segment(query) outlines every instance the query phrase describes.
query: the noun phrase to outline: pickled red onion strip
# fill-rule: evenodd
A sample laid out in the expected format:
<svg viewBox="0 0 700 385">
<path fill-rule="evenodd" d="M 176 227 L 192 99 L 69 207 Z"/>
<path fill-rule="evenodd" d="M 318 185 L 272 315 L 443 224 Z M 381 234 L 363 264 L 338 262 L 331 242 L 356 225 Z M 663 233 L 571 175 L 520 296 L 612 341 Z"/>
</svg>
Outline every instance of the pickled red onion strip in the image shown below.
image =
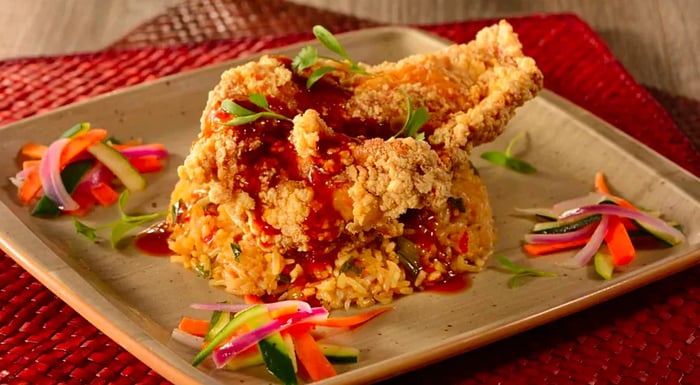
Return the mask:
<svg viewBox="0 0 700 385">
<path fill-rule="evenodd" d="M 62 150 L 70 140 L 66 138 L 62 138 L 55 141 L 50 145 L 41 161 L 39 169 L 39 174 L 43 189 L 46 196 L 57 204 L 57 206 L 63 210 L 75 210 L 79 208 L 79 204 L 73 199 L 67 191 L 60 176 L 60 162 Z"/>
<path fill-rule="evenodd" d="M 603 215 L 600 220 L 591 237 L 584 247 L 579 250 L 573 258 L 576 263 L 580 266 L 583 266 L 587 264 L 601 246 L 604 240 L 605 235 L 607 231 L 609 219 L 608 215 Z"/>
</svg>

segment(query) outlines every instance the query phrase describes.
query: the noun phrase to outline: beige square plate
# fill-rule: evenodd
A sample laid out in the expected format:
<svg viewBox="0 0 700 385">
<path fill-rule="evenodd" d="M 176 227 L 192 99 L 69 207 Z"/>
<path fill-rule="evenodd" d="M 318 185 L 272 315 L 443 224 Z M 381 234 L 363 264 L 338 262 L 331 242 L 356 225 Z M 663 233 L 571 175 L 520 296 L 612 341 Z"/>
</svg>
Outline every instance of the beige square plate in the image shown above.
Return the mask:
<svg viewBox="0 0 700 385">
<path fill-rule="evenodd" d="M 324 384 L 356 384 L 376 381 L 487 344 L 593 305 L 693 265 L 700 260 L 700 181 L 686 172 L 614 128 L 552 93 L 546 92 L 520 109 L 504 134 L 496 142 L 478 149 L 473 159 L 489 189 L 500 234 L 497 251 L 518 263 L 560 273 L 558 278 L 537 278 L 514 290 L 507 287 L 508 274 L 498 269 L 493 259 L 486 270 L 474 277 L 470 289 L 456 294 L 422 293 L 395 300 L 394 310 L 356 330 L 341 332 L 328 336 L 333 341 L 358 347 L 361 351 L 360 364 L 338 366 L 339 375 Z M 148 212 L 166 209 L 170 192 L 176 180 L 176 167 L 181 163 L 198 131 L 198 120 L 209 92 L 225 68 L 246 61 L 237 60 L 126 89 L 7 126 L 0 131 L 0 166 L 3 188 L 0 192 L 0 246 L 23 267 L 96 326 L 166 378 L 178 384 L 227 384 L 276 382 L 261 368 L 232 373 L 192 367 L 188 363 L 195 352 L 170 340 L 169 334 L 182 315 L 205 317 L 209 316 L 188 308 L 189 303 L 231 298 L 221 291 L 209 288 L 205 281 L 162 258 L 145 256 L 132 249 L 113 251 L 106 242 L 93 244 L 74 233 L 70 217 L 48 220 L 31 217 L 27 208 L 20 205 L 8 178 L 15 173 L 14 154 L 25 141 L 50 142 L 71 125 L 84 120 L 105 128 L 118 138 L 142 137 L 147 142 L 163 142 L 173 153 L 166 171 L 152 177 L 147 191 L 132 195 L 130 210 Z M 645 207 L 654 208 L 683 224 L 688 242 L 674 248 L 642 251 L 634 263 L 609 281 L 597 280 L 591 267 L 572 270 L 560 266 L 572 253 L 529 260 L 520 252 L 520 240 L 532 222 L 512 215 L 515 207 L 543 206 L 589 192 L 596 170 L 604 170 L 613 188 L 629 199 Z M 410 54 L 428 52 L 446 46 L 444 41 L 413 29 L 387 28 L 348 33 L 339 37 L 352 56 L 368 63 L 399 59 Z M 477 153 L 489 149 L 503 149 L 510 138 L 523 129 L 529 136 L 516 153 L 539 168 L 539 174 L 525 176 L 482 162 Z M 85 219 L 90 224 L 104 223 L 116 214 L 114 209 L 98 209 Z M 294 56 L 300 44 L 275 51 Z"/>
</svg>

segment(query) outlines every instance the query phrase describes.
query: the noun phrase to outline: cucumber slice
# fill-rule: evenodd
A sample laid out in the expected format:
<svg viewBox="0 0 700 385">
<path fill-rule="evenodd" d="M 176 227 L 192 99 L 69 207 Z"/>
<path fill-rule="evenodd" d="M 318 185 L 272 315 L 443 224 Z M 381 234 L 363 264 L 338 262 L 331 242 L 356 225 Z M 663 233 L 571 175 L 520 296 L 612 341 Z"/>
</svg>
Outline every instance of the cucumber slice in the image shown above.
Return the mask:
<svg viewBox="0 0 700 385">
<path fill-rule="evenodd" d="M 655 227 L 648 224 L 642 221 L 633 221 L 645 232 L 662 242 L 664 244 L 670 247 L 677 245 L 684 241 L 675 237 L 671 234 L 664 232 L 660 231 Z M 673 222 L 667 223 L 680 231 L 680 225 Z"/>
<path fill-rule="evenodd" d="M 72 138 L 89 130 L 90 128 L 90 123 L 84 122 L 83 123 L 79 123 L 73 126 L 64 132 L 60 137 L 61 138 Z"/>
<path fill-rule="evenodd" d="M 205 342 L 211 341 L 215 335 L 219 333 L 231 319 L 232 314 L 228 312 L 218 311 L 214 311 L 211 316 L 209 329 L 206 334 L 204 338 Z"/>
<path fill-rule="evenodd" d="M 514 210 L 520 214 L 533 216 L 549 221 L 556 221 L 558 217 L 559 213 L 549 208 L 537 207 L 539 208 L 524 208 L 526 209 L 518 208 Z"/>
<path fill-rule="evenodd" d="M 136 170 L 133 167 L 125 157 L 114 148 L 101 142 L 99 142 L 91 146 L 86 150 L 105 165 L 124 185 L 129 191 L 142 191 L 146 186 L 146 179 Z"/>
<path fill-rule="evenodd" d="M 604 279 L 607 280 L 611 279 L 613 274 L 614 266 L 612 259 L 610 256 L 604 253 L 599 252 L 594 255 L 594 268 L 598 275 Z"/>
<path fill-rule="evenodd" d="M 352 347 L 332 344 L 324 343 L 317 343 L 321 349 L 323 353 L 328 359 L 332 363 L 357 363 L 359 359 L 359 349 Z"/>
<path fill-rule="evenodd" d="M 194 358 L 192 362 L 193 367 L 201 363 L 204 359 L 210 355 L 214 349 L 232 335 L 235 330 L 239 328 L 250 320 L 261 315 L 267 315 L 267 309 L 261 305 L 257 305 L 249 308 L 236 314 L 211 340 Z"/>
<path fill-rule="evenodd" d="M 546 234 L 552 234 L 563 233 L 573 231 L 595 222 L 600 220 L 601 215 L 591 215 L 591 216 L 571 221 L 554 221 L 537 223 L 533 226 L 532 231 L 533 233 Z"/>
<path fill-rule="evenodd" d="M 359 360 L 359 349 L 352 347 L 319 342 L 318 344 L 324 355 L 332 363 L 340 364 L 351 363 L 357 363 Z M 259 349 L 250 351 L 246 351 L 231 358 L 224 368 L 227 370 L 236 370 L 264 364 L 263 357 Z M 289 349 L 293 350 L 286 338 L 285 339 Z M 287 333 L 286 337 L 290 337 Z"/>
<path fill-rule="evenodd" d="M 224 367 L 224 369 L 233 371 L 235 370 L 242 369 L 254 366 L 262 365 L 264 363 L 262 355 L 258 349 L 252 350 L 250 351 L 246 351 L 232 357 L 230 361 L 228 361 Z"/>
<path fill-rule="evenodd" d="M 273 333 L 273 334 L 257 343 L 267 370 L 286 385 L 296 385 L 298 381 L 295 370 L 295 366 L 292 360 L 294 356 L 289 350 L 288 345 L 282 337 L 280 333 Z M 251 331 L 265 325 L 272 321 L 272 319 L 267 311 L 256 316 L 250 319 L 246 322 Z"/>
</svg>

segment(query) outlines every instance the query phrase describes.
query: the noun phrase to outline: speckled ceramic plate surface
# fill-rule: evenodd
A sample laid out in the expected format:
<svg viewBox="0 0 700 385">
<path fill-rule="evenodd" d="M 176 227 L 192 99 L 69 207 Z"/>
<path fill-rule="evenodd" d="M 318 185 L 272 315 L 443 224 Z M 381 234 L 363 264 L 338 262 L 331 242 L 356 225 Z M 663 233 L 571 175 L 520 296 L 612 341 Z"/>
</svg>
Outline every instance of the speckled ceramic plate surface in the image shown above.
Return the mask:
<svg viewBox="0 0 700 385">
<path fill-rule="evenodd" d="M 496 255 L 505 255 L 517 263 L 559 273 L 559 277 L 533 279 L 514 290 L 506 285 L 510 275 L 500 269 L 493 258 L 484 271 L 472 277 L 471 288 L 455 294 L 421 293 L 395 300 L 392 311 L 355 330 L 336 332 L 327 339 L 360 348 L 360 364 L 338 366 L 339 376 L 323 382 L 329 384 L 357 384 L 375 381 L 463 352 L 575 312 L 698 263 L 700 259 L 700 181 L 631 138 L 556 95 L 546 91 L 518 111 L 503 135 L 495 142 L 476 149 L 473 159 L 489 191 L 500 235 Z M 144 256 L 134 249 L 112 250 L 106 242 L 94 245 L 75 233 L 70 218 L 40 219 L 30 216 L 27 208 L 20 205 L 9 179 L 17 170 L 13 156 L 25 141 L 49 142 L 74 123 L 84 121 L 106 128 L 118 138 L 142 137 L 147 142 L 163 142 L 172 153 L 166 171 L 150 177 L 148 190 L 131 196 L 129 210 L 150 212 L 167 209 L 170 191 L 176 180 L 176 167 L 181 164 L 198 132 L 198 122 L 208 94 L 224 69 L 251 59 L 244 59 L 166 78 L 79 103 L 4 127 L 0 132 L 2 187 L 0 194 L 0 245 L 10 256 L 87 319 L 166 378 L 178 384 L 272 383 L 276 382 L 262 367 L 234 373 L 215 371 L 210 367 L 194 368 L 188 364 L 195 352 L 169 339 L 170 332 L 182 315 L 208 317 L 187 307 L 190 303 L 234 299 L 164 258 Z M 529 230 L 532 221 L 513 215 L 516 207 L 546 206 L 558 201 L 582 195 L 591 190 L 594 173 L 599 170 L 605 171 L 611 186 L 623 196 L 644 207 L 654 208 L 683 225 L 688 241 L 674 248 L 640 251 L 638 258 L 610 281 L 597 280 L 592 268 L 569 269 L 561 265 L 573 255 L 569 252 L 530 260 L 520 250 L 522 235 Z M 437 50 L 447 43 L 417 30 L 385 28 L 343 34 L 339 38 L 354 58 L 371 63 Z M 510 138 L 524 130 L 527 138 L 515 149 L 516 155 L 535 165 L 540 171 L 534 175 L 523 175 L 483 162 L 477 155 L 486 150 L 503 149 Z M 116 209 L 98 209 L 84 219 L 89 224 L 103 223 L 114 217 Z M 301 45 L 294 45 L 274 52 L 294 55 Z"/>
</svg>

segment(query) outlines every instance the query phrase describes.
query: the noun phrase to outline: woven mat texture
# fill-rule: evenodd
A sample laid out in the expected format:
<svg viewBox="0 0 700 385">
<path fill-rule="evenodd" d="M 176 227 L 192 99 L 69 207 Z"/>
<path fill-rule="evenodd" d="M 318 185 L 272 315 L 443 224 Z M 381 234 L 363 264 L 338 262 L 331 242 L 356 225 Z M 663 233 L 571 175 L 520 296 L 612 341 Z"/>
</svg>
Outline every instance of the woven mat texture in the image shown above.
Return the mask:
<svg viewBox="0 0 700 385">
<path fill-rule="evenodd" d="M 629 384 L 700 384 L 700 267 L 696 267 L 603 304 L 533 330 L 386 381 L 391 384 L 571 384 L 596 383 Z M 221 61 L 311 38 L 308 29 L 319 22 L 336 31 L 368 27 L 373 23 L 277 0 L 261 1 L 190 0 L 143 25 L 106 51 L 66 56 L 0 61 L 0 125 L 106 92 Z M 587 109 L 699 176 L 700 156 L 697 149 L 700 124 L 697 101 L 669 95 L 659 90 L 648 91 L 632 79 L 596 34 L 577 17 L 570 15 L 544 15 L 509 19 L 522 39 L 526 52 L 536 58 L 546 77 L 545 86 Z M 87 322 L 8 257 L 0 255 L 0 384 L 156 384 L 168 382 Z M 466 42 L 490 20 L 421 27 L 457 42 Z"/>
</svg>

